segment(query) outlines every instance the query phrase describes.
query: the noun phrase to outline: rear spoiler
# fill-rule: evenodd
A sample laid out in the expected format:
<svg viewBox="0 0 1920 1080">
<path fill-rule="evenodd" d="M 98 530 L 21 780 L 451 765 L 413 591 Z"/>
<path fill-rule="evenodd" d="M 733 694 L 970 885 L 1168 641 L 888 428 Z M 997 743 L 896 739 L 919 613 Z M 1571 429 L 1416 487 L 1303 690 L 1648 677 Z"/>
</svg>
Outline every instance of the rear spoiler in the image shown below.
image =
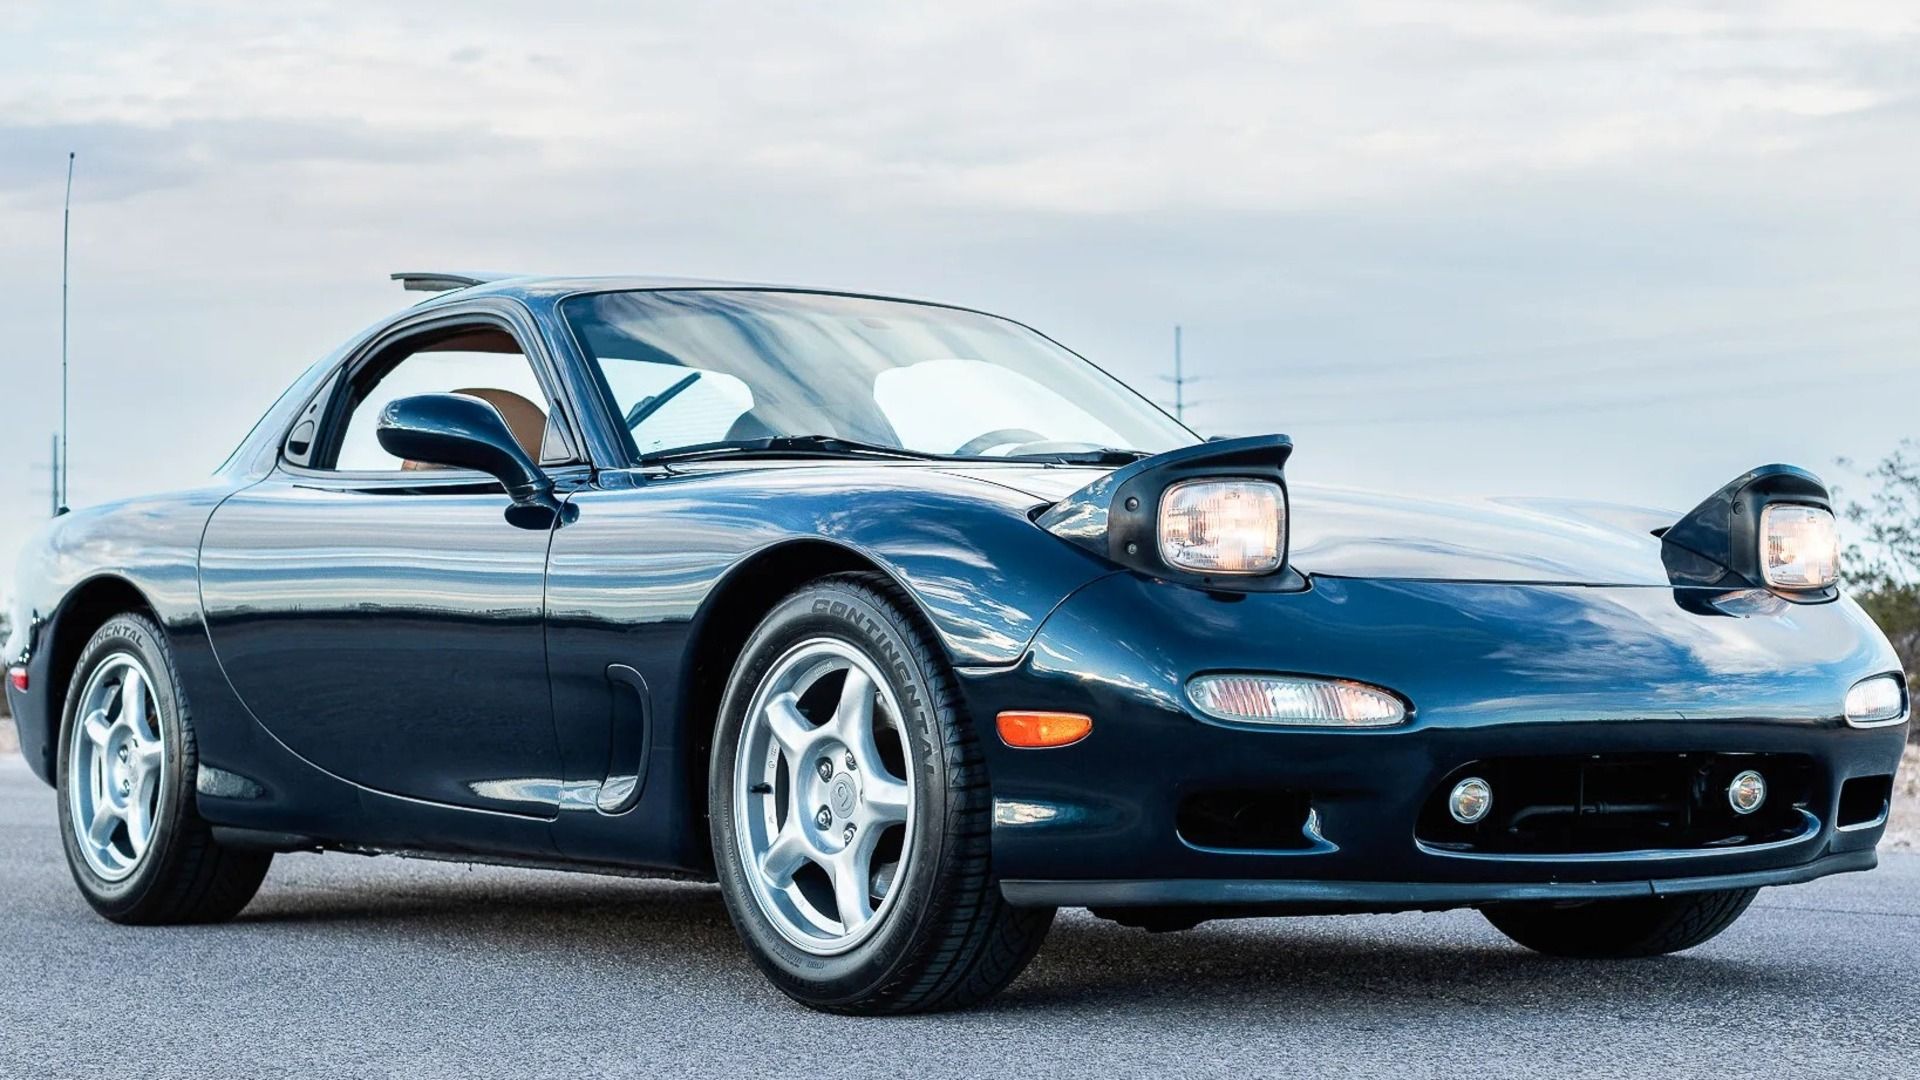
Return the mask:
<svg viewBox="0 0 1920 1080">
<path fill-rule="evenodd" d="M 513 273 L 495 272 L 401 271 L 391 274 L 390 279 L 401 283 L 404 290 L 424 292 L 445 292 L 527 275 Z"/>
</svg>

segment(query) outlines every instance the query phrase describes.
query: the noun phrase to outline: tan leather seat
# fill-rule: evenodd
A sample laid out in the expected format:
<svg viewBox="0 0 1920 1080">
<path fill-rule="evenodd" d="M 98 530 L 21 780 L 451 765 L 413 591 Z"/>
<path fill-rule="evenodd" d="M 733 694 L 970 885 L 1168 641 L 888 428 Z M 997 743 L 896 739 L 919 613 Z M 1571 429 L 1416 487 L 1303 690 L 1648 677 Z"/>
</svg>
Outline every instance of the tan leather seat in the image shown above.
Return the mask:
<svg viewBox="0 0 1920 1080">
<path fill-rule="evenodd" d="M 539 406 L 523 396 L 513 392 L 495 388 L 463 388 L 451 392 L 474 397 L 493 405 L 503 418 L 516 441 L 533 461 L 541 460 L 542 445 L 547 426 L 547 416 Z M 410 460 L 403 462 L 402 469 L 408 471 L 420 471 L 436 469 L 440 466 Z"/>
</svg>

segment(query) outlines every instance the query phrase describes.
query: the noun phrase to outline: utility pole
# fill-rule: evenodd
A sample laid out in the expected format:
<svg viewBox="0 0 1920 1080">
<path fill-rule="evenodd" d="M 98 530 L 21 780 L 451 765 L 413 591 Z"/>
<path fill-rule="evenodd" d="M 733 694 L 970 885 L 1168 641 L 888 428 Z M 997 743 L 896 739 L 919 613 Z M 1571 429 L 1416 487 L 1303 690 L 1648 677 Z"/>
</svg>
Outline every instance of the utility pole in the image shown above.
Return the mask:
<svg viewBox="0 0 1920 1080">
<path fill-rule="evenodd" d="M 1184 422 L 1185 388 L 1188 383 L 1198 381 L 1185 377 L 1183 358 L 1183 329 L 1177 323 L 1174 328 L 1173 348 L 1173 372 L 1172 376 L 1160 375 L 1160 380 L 1172 382 L 1174 394 L 1172 405 L 1177 420 Z"/>
<path fill-rule="evenodd" d="M 1182 348 L 1182 328 L 1177 323 L 1174 328 L 1174 377 L 1176 418 L 1184 422 L 1184 384 Z"/>
<path fill-rule="evenodd" d="M 68 459 L 68 297 L 71 193 L 76 154 L 70 150 L 63 214 L 62 280 L 61 287 L 61 420 L 58 450 L 55 459 L 55 516 L 68 504 L 68 470 L 62 467 Z"/>
</svg>

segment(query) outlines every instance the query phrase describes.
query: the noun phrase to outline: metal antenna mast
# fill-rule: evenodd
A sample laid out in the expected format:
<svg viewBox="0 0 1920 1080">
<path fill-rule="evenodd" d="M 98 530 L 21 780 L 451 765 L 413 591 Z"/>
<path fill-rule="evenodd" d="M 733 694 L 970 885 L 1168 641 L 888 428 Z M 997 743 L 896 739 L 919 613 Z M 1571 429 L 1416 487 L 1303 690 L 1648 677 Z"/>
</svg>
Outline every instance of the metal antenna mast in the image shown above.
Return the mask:
<svg viewBox="0 0 1920 1080">
<path fill-rule="evenodd" d="M 61 420 L 59 446 L 55 466 L 55 516 L 68 505 L 69 480 L 68 414 L 68 289 L 70 238 L 70 213 L 72 184 L 76 154 L 70 150 L 63 218 L 62 278 L 61 291 Z"/>
</svg>

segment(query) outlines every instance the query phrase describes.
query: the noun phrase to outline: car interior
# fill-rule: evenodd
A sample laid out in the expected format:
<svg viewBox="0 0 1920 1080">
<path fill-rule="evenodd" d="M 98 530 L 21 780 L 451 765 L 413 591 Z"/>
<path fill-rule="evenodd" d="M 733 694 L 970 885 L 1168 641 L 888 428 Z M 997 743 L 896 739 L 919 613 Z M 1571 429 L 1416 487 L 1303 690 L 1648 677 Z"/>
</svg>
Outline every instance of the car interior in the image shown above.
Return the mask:
<svg viewBox="0 0 1920 1080">
<path fill-rule="evenodd" d="M 497 327 L 471 327 L 405 348 L 365 369 L 358 375 L 333 468 L 346 471 L 434 471 L 442 467 L 431 463 L 396 459 L 379 446 L 374 423 L 383 406 L 396 398 L 425 393 L 453 393 L 478 398 L 495 407 L 528 457 L 542 464 L 562 464 L 572 458 L 555 416 L 542 403 L 547 400 L 526 356 L 512 335 Z"/>
</svg>

